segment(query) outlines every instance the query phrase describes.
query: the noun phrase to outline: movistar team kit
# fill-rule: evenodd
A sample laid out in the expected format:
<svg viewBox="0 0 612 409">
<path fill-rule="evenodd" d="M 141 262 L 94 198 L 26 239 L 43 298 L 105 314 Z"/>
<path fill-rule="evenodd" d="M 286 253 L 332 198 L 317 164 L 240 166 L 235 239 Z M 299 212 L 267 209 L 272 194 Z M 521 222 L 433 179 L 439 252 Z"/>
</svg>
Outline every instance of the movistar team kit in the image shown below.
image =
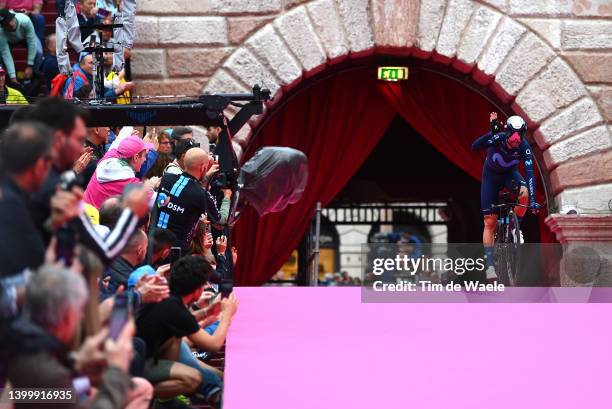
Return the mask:
<svg viewBox="0 0 612 409">
<path fill-rule="evenodd" d="M 186 173 L 178 175 L 167 173 L 162 178 L 156 202 L 158 209 L 158 215 L 155 225 L 159 228 L 165 228 L 171 230 L 177 237 L 176 246 L 180 246 L 184 254 L 189 254 L 191 243 L 194 237 L 198 221 L 202 214 L 207 214 L 208 220 L 215 224 L 223 224 L 227 221 L 230 203 L 229 199 L 224 198 L 219 210 L 216 201 L 210 193 L 202 187 L 197 179 Z"/>
<path fill-rule="evenodd" d="M 494 213 L 492 206 L 496 204 L 500 190 L 504 187 L 511 191 L 516 190 L 525 185 L 528 189 L 531 207 L 536 206 L 535 195 L 535 180 L 533 172 L 533 158 L 530 146 L 523 135 L 527 127 L 521 117 L 510 117 L 506 126 L 506 131 L 496 133 L 491 131 L 475 140 L 472 146 L 472 150 L 479 150 L 488 148 L 487 156 L 483 168 L 481 191 L 481 207 L 484 215 Z M 506 143 L 507 139 L 512 136 L 515 131 L 521 136 L 521 142 L 516 149 L 509 148 Z M 527 182 L 518 170 L 517 166 L 520 160 L 523 160 L 527 178 Z"/>
</svg>

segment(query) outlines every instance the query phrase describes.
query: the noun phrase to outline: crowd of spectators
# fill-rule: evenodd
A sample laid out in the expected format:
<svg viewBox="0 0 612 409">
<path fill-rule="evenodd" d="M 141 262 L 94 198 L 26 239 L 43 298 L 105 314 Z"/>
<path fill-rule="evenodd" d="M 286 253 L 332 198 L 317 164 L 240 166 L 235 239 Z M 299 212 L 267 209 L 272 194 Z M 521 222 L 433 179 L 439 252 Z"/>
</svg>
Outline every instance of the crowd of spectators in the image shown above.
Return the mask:
<svg viewBox="0 0 612 409">
<path fill-rule="evenodd" d="M 15 111 L 8 128 L 0 136 L 0 294 L 0 386 L 5 393 L 22 388 L 63 388 L 73 392 L 73 401 L 53 404 L 57 408 L 187 408 L 198 401 L 217 408 L 222 406 L 223 372 L 206 363 L 212 353 L 221 350 L 239 302 L 233 293 L 224 290 L 222 278 L 238 256 L 236 249 L 230 249 L 222 227 L 227 219 L 232 195 L 231 189 L 213 189 L 209 185 L 220 168 L 213 157 L 194 140 L 191 128 L 157 129 L 86 127 L 88 116 L 79 106 L 58 97 L 49 97 Z M 119 319 L 123 310 L 130 310 L 123 322 Z"/>
<path fill-rule="evenodd" d="M 45 37 L 45 18 L 42 12 L 43 0 L 0 0 L 0 75 L 5 84 L 0 95 L 0 103 L 33 103 L 38 97 L 48 95 L 58 95 L 69 99 L 76 98 L 83 100 L 95 98 L 94 90 L 94 56 L 89 52 L 73 53 L 71 58 L 75 61 L 70 75 L 61 75 L 56 54 L 56 33 L 50 33 Z M 114 0 L 71 0 L 75 3 L 83 46 L 89 46 L 92 34 L 96 31 L 101 39 L 100 46 L 108 49 L 114 47 L 112 30 L 92 27 L 101 24 L 112 24 L 120 8 L 120 4 Z M 113 53 L 106 52 L 102 61 L 95 61 L 104 74 L 103 96 L 107 101 L 117 103 L 130 103 L 134 84 L 130 81 L 125 68 L 116 73 L 113 69 Z M 14 49 L 21 46 L 27 49 L 26 65 L 21 72 L 15 64 Z M 124 56 L 129 61 L 131 50 L 125 47 Z"/>
<path fill-rule="evenodd" d="M 319 285 L 324 286 L 361 286 L 362 282 L 359 277 L 351 276 L 345 271 L 337 273 L 326 273 L 323 277 L 319 279 Z"/>
</svg>

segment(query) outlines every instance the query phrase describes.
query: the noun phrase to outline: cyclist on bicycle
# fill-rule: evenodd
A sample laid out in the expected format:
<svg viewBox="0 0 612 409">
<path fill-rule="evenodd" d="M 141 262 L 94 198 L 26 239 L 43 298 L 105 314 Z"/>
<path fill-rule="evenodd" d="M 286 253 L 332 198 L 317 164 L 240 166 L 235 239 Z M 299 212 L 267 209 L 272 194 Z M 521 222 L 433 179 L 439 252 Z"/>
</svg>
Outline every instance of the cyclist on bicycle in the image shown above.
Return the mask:
<svg viewBox="0 0 612 409">
<path fill-rule="evenodd" d="M 483 168 L 481 191 L 481 206 L 484 218 L 483 242 L 487 266 L 486 279 L 497 279 L 493 261 L 493 254 L 494 236 L 497 225 L 497 214 L 492 206 L 496 204 L 500 191 L 505 187 L 514 193 L 518 193 L 519 204 L 526 205 L 529 201 L 529 207 L 535 210 L 540 207 L 535 200 L 535 180 L 533 172 L 533 159 L 530 146 L 525 137 L 527 127 L 525 121 L 519 116 L 509 116 L 504 130 L 502 130 L 495 111 L 490 114 L 491 131 L 477 139 L 472 145 L 472 150 L 488 149 L 487 156 Z M 514 210 L 520 223 L 526 211 L 526 207 L 516 206 Z M 523 161 L 527 177 L 527 182 L 518 170 L 517 166 L 520 160 Z M 522 243 L 522 234 L 519 229 L 518 235 Z"/>
</svg>

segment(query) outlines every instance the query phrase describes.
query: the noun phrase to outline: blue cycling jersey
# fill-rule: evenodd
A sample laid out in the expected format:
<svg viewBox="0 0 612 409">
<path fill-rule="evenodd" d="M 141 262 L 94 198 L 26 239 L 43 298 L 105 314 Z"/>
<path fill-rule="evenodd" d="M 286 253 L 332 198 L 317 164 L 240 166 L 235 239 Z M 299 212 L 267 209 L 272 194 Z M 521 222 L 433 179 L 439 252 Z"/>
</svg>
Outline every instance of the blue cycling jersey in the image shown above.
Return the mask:
<svg viewBox="0 0 612 409">
<path fill-rule="evenodd" d="M 472 145 L 472 151 L 488 148 L 487 157 L 484 165 L 489 170 L 499 174 L 506 173 L 511 174 L 515 172 L 518 164 L 521 160 L 524 162 L 525 171 L 527 176 L 527 185 L 531 202 L 535 202 L 535 181 L 533 171 L 533 157 L 529 143 L 523 138 L 518 148 L 514 149 L 510 149 L 505 143 L 508 136 L 506 132 L 494 134 L 490 132 L 478 138 Z"/>
</svg>

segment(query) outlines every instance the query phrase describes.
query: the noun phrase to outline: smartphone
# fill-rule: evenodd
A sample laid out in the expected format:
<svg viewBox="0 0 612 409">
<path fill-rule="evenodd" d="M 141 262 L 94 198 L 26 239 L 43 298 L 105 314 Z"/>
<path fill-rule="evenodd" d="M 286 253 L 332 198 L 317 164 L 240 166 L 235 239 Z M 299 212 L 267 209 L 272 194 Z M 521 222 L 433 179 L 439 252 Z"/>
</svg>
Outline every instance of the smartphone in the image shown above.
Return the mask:
<svg viewBox="0 0 612 409">
<path fill-rule="evenodd" d="M 213 296 L 213 297 L 209 299 L 209 303 L 207 304 L 212 305 L 213 305 L 221 295 L 221 293 L 218 293 Z"/>
<path fill-rule="evenodd" d="M 179 259 L 180 259 L 182 254 L 182 250 L 181 247 L 171 247 L 169 259 L 169 263 L 172 265 Z"/>
<path fill-rule="evenodd" d="M 73 265 L 74 251 L 76 244 L 76 234 L 71 228 L 67 226 L 63 226 L 57 231 L 56 236 L 56 246 L 55 250 L 56 254 L 56 261 L 62 262 L 67 267 Z"/>
<path fill-rule="evenodd" d="M 204 222 L 204 230 L 205 234 L 211 233 L 210 222 L 208 219 L 205 219 Z"/>
<path fill-rule="evenodd" d="M 127 322 L 129 318 L 129 305 L 128 298 L 126 294 L 120 294 L 115 297 L 112 313 L 110 321 L 109 326 L 110 337 L 115 340 L 119 337 L 120 334 Z"/>
</svg>

